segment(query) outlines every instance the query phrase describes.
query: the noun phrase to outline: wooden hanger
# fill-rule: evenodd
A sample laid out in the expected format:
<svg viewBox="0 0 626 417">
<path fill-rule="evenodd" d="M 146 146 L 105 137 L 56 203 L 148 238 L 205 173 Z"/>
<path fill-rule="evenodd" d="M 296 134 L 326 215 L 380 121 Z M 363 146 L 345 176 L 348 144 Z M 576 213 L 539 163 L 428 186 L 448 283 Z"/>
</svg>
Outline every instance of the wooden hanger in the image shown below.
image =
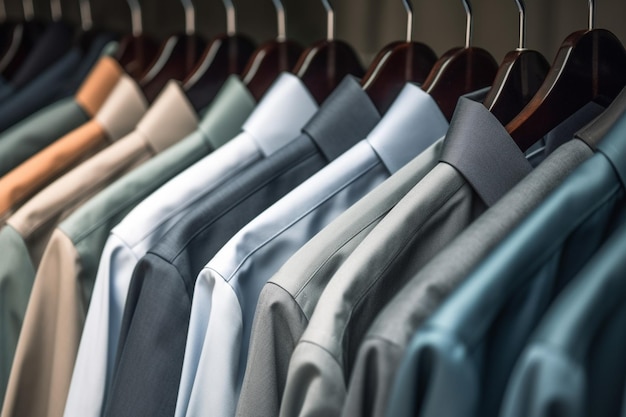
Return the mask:
<svg viewBox="0 0 626 417">
<path fill-rule="evenodd" d="M 184 87 L 188 97 L 194 108 L 198 111 L 210 104 L 225 81 L 232 74 L 241 74 L 256 46 L 249 38 L 237 33 L 236 28 L 235 9 L 231 0 L 222 0 L 225 6 L 227 14 L 227 33 L 213 38 L 210 42 L 192 73 L 184 80 Z"/>
<path fill-rule="evenodd" d="M 515 0 L 519 11 L 519 44 L 517 49 L 508 53 L 505 57 L 499 69 L 492 86 L 484 101 L 484 105 L 491 111 L 502 124 L 507 124 L 527 105 L 536 93 L 545 79 L 549 69 L 549 64 L 543 55 L 537 51 L 526 49 L 526 35 L 525 6 L 522 0 Z"/>
<path fill-rule="evenodd" d="M 433 50 L 425 44 L 412 41 L 412 23 L 413 17 L 412 8 L 408 0 L 403 0 L 403 4 L 407 13 L 407 36 L 405 42 L 393 42 L 382 49 L 378 54 L 370 66 L 362 81 L 362 86 L 381 113 L 386 112 L 406 82 L 423 83 L 435 64 L 437 57 Z"/>
<path fill-rule="evenodd" d="M 318 103 L 322 103 L 347 74 L 351 74 L 361 78 L 364 71 L 359 59 L 353 48 L 345 42 L 334 39 L 334 12 L 328 0 L 321 0 L 327 12 L 327 38 L 314 44 L 305 50 L 298 60 L 293 72 L 302 80 Z"/>
<path fill-rule="evenodd" d="M 195 9 L 190 0 L 180 0 L 185 10 L 185 33 L 171 36 L 163 42 L 155 58 L 148 68 L 140 78 L 140 84 L 148 101 L 152 102 L 158 95 L 166 84 L 172 79 L 181 81 L 185 79 L 195 68 L 206 47 L 205 41 L 195 33 Z"/>
<path fill-rule="evenodd" d="M 290 71 L 296 63 L 303 50 L 302 46 L 295 42 L 287 39 L 286 34 L 286 21 L 284 8 L 280 0 L 273 0 L 277 15 L 278 34 L 276 39 L 267 42 L 262 45 L 254 52 L 242 74 L 242 80 L 257 101 L 262 97 L 280 73 L 286 71 Z"/>
<path fill-rule="evenodd" d="M 498 67 L 494 58 L 485 50 L 481 48 L 471 47 L 472 19 L 471 7 L 468 0 L 462 0 L 467 15 L 466 40 L 465 48 L 455 48 L 444 54 L 437 62 L 422 87 L 427 92 L 433 97 L 448 120 L 452 118 L 459 96 L 490 86 L 497 72 Z"/>
<path fill-rule="evenodd" d="M 45 29 L 45 25 L 34 16 L 34 5 L 32 0 L 23 0 L 22 3 L 24 15 L 24 21 L 19 23 L 13 22 L 9 22 L 7 28 L 8 32 L 4 49 L 0 59 L 0 72 L 5 80 L 10 81 L 25 60 Z"/>
<path fill-rule="evenodd" d="M 126 0 L 130 8 L 132 32 L 121 39 L 115 58 L 130 76 L 137 79 L 145 72 L 149 65 L 154 59 L 158 51 L 158 46 L 156 42 L 152 37 L 146 36 L 143 32 L 143 20 L 141 7 L 138 0 Z"/>
<path fill-rule="evenodd" d="M 594 29 L 595 1 L 589 0 L 589 29 L 571 34 L 563 43 L 544 83 L 528 105 L 505 127 L 523 152 L 530 146 L 589 102 L 595 101 L 607 104 L 619 94 L 626 84 L 626 51 L 615 35 L 604 29 Z"/>
</svg>

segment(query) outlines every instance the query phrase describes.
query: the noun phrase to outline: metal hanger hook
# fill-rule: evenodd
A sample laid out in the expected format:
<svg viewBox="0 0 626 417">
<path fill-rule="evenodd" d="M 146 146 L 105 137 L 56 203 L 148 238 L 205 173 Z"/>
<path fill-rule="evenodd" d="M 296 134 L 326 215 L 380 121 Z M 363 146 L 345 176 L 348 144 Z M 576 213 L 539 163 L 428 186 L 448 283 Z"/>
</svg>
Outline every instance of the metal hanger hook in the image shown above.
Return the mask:
<svg viewBox="0 0 626 417">
<path fill-rule="evenodd" d="M 236 11 L 232 0 L 222 0 L 226 11 L 227 23 L 227 34 L 232 37 L 236 32 Z"/>
<path fill-rule="evenodd" d="M 515 0 L 518 8 L 519 14 L 519 41 L 518 50 L 522 50 L 526 49 L 526 8 L 523 0 Z"/>
<path fill-rule="evenodd" d="M 327 17 L 327 41 L 334 41 L 334 30 L 335 26 L 334 17 L 334 10 L 330 4 L 329 0 L 322 0 L 322 3 L 326 11 Z"/>
<path fill-rule="evenodd" d="M 22 0 L 24 16 L 25 21 L 31 21 L 34 17 L 34 5 L 33 0 Z"/>
<path fill-rule="evenodd" d="M 473 22 L 472 9 L 469 0 L 462 0 L 463 5 L 465 9 L 466 15 L 466 30 L 465 47 L 468 48 L 471 46 L 472 31 L 473 27 Z"/>
<path fill-rule="evenodd" d="M 140 36 L 143 32 L 143 28 L 142 23 L 143 19 L 141 6 L 138 0 L 126 0 L 127 3 L 130 9 L 131 15 L 131 22 L 132 32 L 133 36 Z"/>
<path fill-rule="evenodd" d="M 590 0 L 588 1 L 589 7 L 589 30 L 593 30 L 595 27 L 595 0 Z"/>
<path fill-rule="evenodd" d="M 52 20 L 56 22 L 61 20 L 63 16 L 62 9 L 61 0 L 50 0 L 50 4 L 51 16 Z"/>
<path fill-rule="evenodd" d="M 92 28 L 93 24 L 91 9 L 91 4 L 90 0 L 79 0 L 80 12 L 80 16 L 82 31 L 86 31 Z"/>
<path fill-rule="evenodd" d="M 409 0 L 402 0 L 405 10 L 407 14 L 407 29 L 406 42 L 411 42 L 412 40 L 413 24 L 413 9 L 411 4 Z"/>
<path fill-rule="evenodd" d="M 277 16 L 277 40 L 282 41 L 286 40 L 286 17 L 284 8 L 282 2 L 279 0 L 272 0 L 273 3 L 276 10 Z"/>
<path fill-rule="evenodd" d="M 196 30 L 195 17 L 195 8 L 191 0 L 181 0 L 182 5 L 185 13 L 185 31 L 187 35 L 191 35 L 195 34 Z"/>
</svg>

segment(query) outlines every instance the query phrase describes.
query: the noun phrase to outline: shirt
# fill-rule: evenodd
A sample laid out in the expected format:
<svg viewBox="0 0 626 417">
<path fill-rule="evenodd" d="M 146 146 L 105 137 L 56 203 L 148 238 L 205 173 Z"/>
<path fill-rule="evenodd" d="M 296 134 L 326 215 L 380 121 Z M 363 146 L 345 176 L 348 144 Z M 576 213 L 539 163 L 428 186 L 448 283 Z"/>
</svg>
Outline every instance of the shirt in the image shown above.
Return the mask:
<svg viewBox="0 0 626 417">
<path fill-rule="evenodd" d="M 0 103 L 0 133 L 4 131 L 35 112 L 59 100 L 74 94 L 92 68 L 101 56 L 110 53 L 110 49 L 115 49 L 117 44 L 113 42 L 113 34 L 101 33 L 91 42 L 87 51 L 83 52 L 80 47 L 75 46 L 41 74 L 19 91 Z"/>
<path fill-rule="evenodd" d="M 626 264 L 624 254 L 626 228 L 623 224 L 601 248 L 551 305 L 521 356 L 509 381 L 500 416 L 549 416 L 554 408 L 570 416 L 607 415 L 620 416 L 626 371 L 626 361 L 621 353 L 626 346 L 623 329 L 626 324 L 625 281 Z"/>
<path fill-rule="evenodd" d="M 205 409 L 216 410 L 219 415 L 234 415 L 245 368 L 253 316 L 260 289 L 286 259 L 339 214 L 379 184 L 414 155 L 434 142 L 447 128 L 447 122 L 432 99 L 417 86 L 407 85 L 385 117 L 370 135 L 252 221 L 232 238 L 201 272 L 195 286 L 185 360 L 177 404 L 177 415 L 198 415 Z M 364 104 L 359 111 L 362 115 L 370 113 L 368 122 L 354 118 L 352 130 L 366 132 L 379 118 L 374 105 L 363 100 Z M 407 129 L 407 119 L 428 126 L 420 137 L 393 134 Z M 219 384 L 209 383 L 211 378 L 218 378 Z M 237 373 L 228 370 L 235 369 Z"/>
<path fill-rule="evenodd" d="M 110 104 L 104 106 L 93 119 L 60 139 L 22 164 L 0 179 L 0 219 L 5 218 L 26 201 L 51 182 L 113 142 L 124 136 L 147 107 L 147 103 L 138 85 L 128 76 L 122 76 L 118 82 L 114 90 L 106 101 Z M 123 122 L 116 121 L 121 115 Z"/>
<path fill-rule="evenodd" d="M 303 416 L 323 412 L 327 415 L 339 415 L 345 402 L 347 386 L 359 346 L 367 329 L 377 314 L 408 279 L 490 205 L 494 203 L 531 171 L 531 165 L 500 123 L 482 104 L 461 97 L 445 141 L 440 162 L 402 199 L 363 241 L 332 277 L 319 299 L 306 329 L 298 342 L 290 361 L 286 385 L 279 416 Z M 569 131 L 567 137 L 572 138 L 573 132 Z"/>
<path fill-rule="evenodd" d="M 598 144 L 598 153 L 583 164 L 476 267 L 446 301 L 412 338 L 397 374 L 389 404 L 389 416 L 456 414 L 490 416 L 498 413 L 503 393 L 512 368 L 531 332 L 558 292 L 580 270 L 602 243 L 609 231 L 622 222 L 624 197 L 623 181 L 626 158 L 622 131 L 626 119 L 621 119 L 619 130 L 614 130 Z M 430 359 L 425 362 L 419 360 L 426 350 Z M 428 374 L 421 372 L 424 365 L 429 367 Z M 480 359 L 488 352 L 489 361 Z M 441 400 L 453 396 L 454 402 Z"/>
<path fill-rule="evenodd" d="M 79 274 L 75 277 L 76 281 L 93 289 L 76 359 L 64 416 L 101 416 L 106 387 L 113 363 L 122 312 L 122 306 L 117 313 L 109 301 L 109 288 L 119 288 L 121 284 L 110 285 L 120 273 L 128 282 L 132 273 L 132 267 L 123 275 L 124 268 L 133 262 L 123 262 L 130 259 L 137 260 L 125 244 L 126 238 L 118 245 L 114 235 L 108 235 L 112 228 L 144 198 L 160 186 L 213 149 L 218 149 L 239 132 L 243 123 L 254 107 L 254 98 L 237 76 L 231 76 L 208 109 L 196 131 L 171 148 L 140 167 L 111 186 L 91 200 L 62 224 L 62 230 L 73 242 L 78 251 Z M 115 230 L 124 228 L 123 224 L 128 224 L 130 230 L 129 239 L 142 239 L 143 233 L 135 234 L 138 225 L 130 214 Z M 212 159 L 216 162 L 222 160 L 229 155 L 231 161 L 236 161 L 240 155 L 236 150 L 232 156 L 216 150 L 219 156 Z M 136 217 L 140 221 L 149 220 L 142 212 Z M 102 253 L 99 267 L 97 261 L 96 254 Z M 207 176 L 194 176 L 194 181 Z M 182 181 L 182 185 L 189 185 L 190 181 Z M 146 222 L 146 226 L 151 227 L 157 225 Z M 147 208 L 152 209 L 153 205 L 149 202 Z"/>
<path fill-rule="evenodd" d="M 95 115 L 117 83 L 124 71 L 113 58 L 106 56 L 100 59 L 75 95 L 58 101 L 33 114 L 0 134 L 0 177 L 4 175 L 55 141 L 95 116 Z"/>
<path fill-rule="evenodd" d="M 76 174 L 72 171 L 39 193 L 8 219 L 7 224 L 0 231 L 0 250 L 10 250 L 14 256 L 4 259 L 0 266 L 0 295 L 7 302 L 0 305 L 0 321 L 2 325 L 2 342 L 0 346 L 0 355 L 3 363 L 1 376 L 4 386 L 9 376 L 10 365 L 13 358 L 36 270 L 51 233 L 58 221 L 83 201 L 81 195 L 88 195 L 89 187 L 95 187 L 108 175 L 114 174 L 115 170 L 103 174 L 97 162 L 90 159 L 77 168 Z M 123 79 L 94 118 L 95 131 L 105 141 L 116 140 L 133 129 L 136 123 L 145 111 L 146 105 L 137 86 L 131 79 Z M 80 193 L 72 193 L 81 188 Z M 117 151 L 113 156 L 118 157 Z"/>
<path fill-rule="evenodd" d="M 443 141 L 440 139 L 421 153 L 382 184 L 360 200 L 314 237 L 289 259 L 261 290 L 255 314 L 250 343 L 249 359 L 237 408 L 237 416 L 277 415 L 287 376 L 288 362 L 297 341 L 304 331 L 320 294 L 330 277 L 358 244 L 384 216 L 438 161 Z M 403 139 L 414 138 L 416 132 L 428 133 L 425 126 L 419 126 L 420 118 L 413 118 L 412 112 L 419 109 L 407 106 L 404 113 L 397 111 L 390 113 L 374 131 L 381 129 L 381 133 L 396 136 Z"/>
<path fill-rule="evenodd" d="M 598 142 L 615 122 L 615 116 L 622 113 L 622 109 L 617 108 L 614 103 L 589 125 L 577 133 L 577 137 L 557 148 L 549 157 L 497 203 L 473 223 L 415 275 L 406 284 L 381 312 L 371 326 L 359 349 L 349 384 L 348 394 L 342 415 L 384 416 L 396 371 L 411 337 L 423 322 L 458 285 L 471 269 L 481 260 L 533 209 L 542 201 L 580 164 L 592 156 Z"/>
<path fill-rule="evenodd" d="M 85 313 L 88 304 L 91 285 L 78 281 L 80 264 L 74 244 L 61 230 L 56 229 L 52 234 L 38 268 L 25 316 L 10 377 L 5 408 L 10 415 L 37 415 L 60 416 L 63 412 Z M 155 153 L 160 153 L 180 138 L 193 131 L 197 126 L 197 116 L 176 81 L 167 86 L 132 132 L 119 142 L 123 149 L 109 148 L 96 156 L 69 174 L 72 181 L 79 182 L 92 170 L 96 169 L 98 178 L 107 178 L 100 170 L 114 172 L 115 159 L 122 166 L 126 163 L 131 165 Z M 98 182 L 92 179 L 91 186 L 97 186 Z M 86 185 L 81 192 L 86 192 Z"/>
<path fill-rule="evenodd" d="M 230 183 L 212 193 L 196 210 L 170 231 L 166 237 L 145 256 L 135 269 L 126 304 L 112 387 L 112 394 L 108 399 L 104 415 L 137 414 L 173 414 L 182 365 L 193 290 L 198 273 L 223 245 L 245 224 L 358 141 L 342 128 L 350 117 L 358 117 L 358 110 L 353 105 L 346 109 L 344 102 L 352 103 L 354 94 L 366 99 L 358 82 L 353 77 L 347 77 L 326 101 L 318 113 L 305 126 L 301 135 L 291 143 L 232 179 Z M 157 305 L 169 304 L 167 309 L 157 308 L 163 312 L 168 334 L 166 346 L 161 336 L 164 327 L 152 328 L 151 324 Z M 142 392 L 138 394 L 128 381 L 140 374 L 144 376 L 146 371 L 150 373 L 148 380 L 152 382 L 140 387 Z M 142 344 L 160 348 L 151 350 L 155 355 L 145 356 Z M 163 375 L 168 375 L 167 382 L 163 384 Z M 172 296 L 178 300 L 171 305 Z"/>
</svg>

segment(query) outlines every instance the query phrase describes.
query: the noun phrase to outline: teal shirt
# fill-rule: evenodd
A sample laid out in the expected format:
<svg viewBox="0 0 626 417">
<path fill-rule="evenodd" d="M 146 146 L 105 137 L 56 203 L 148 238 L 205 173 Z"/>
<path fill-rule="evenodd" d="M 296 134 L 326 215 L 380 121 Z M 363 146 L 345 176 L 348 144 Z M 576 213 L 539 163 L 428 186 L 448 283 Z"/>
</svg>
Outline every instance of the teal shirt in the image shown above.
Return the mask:
<svg viewBox="0 0 626 417">
<path fill-rule="evenodd" d="M 623 116 L 598 146 L 598 153 L 583 164 L 523 222 L 477 267 L 413 337 L 397 374 L 387 414 L 393 417 L 458 415 L 487 417 L 498 415 L 506 386 L 515 363 L 534 329 L 552 301 L 594 254 L 612 231 L 624 223 L 626 215 L 626 116 Z"/>
</svg>

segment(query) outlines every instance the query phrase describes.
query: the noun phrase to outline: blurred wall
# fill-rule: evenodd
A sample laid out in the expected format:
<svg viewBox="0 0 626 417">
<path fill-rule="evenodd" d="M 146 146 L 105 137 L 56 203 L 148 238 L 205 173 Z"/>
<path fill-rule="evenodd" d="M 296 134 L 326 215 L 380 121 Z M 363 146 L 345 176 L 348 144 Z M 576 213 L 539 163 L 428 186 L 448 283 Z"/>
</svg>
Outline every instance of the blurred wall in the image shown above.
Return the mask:
<svg viewBox="0 0 626 417">
<path fill-rule="evenodd" d="M 366 63 L 387 43 L 405 38 L 406 18 L 401 0 L 331 0 L 335 10 L 336 22 L 336 36 L 352 44 Z M 528 26 L 527 31 L 528 47 L 539 50 L 551 61 L 555 55 L 561 42 L 569 33 L 587 27 L 587 0 L 526 0 Z M 429 45 L 439 54 L 464 43 L 465 29 L 465 16 L 461 1 L 455 0 L 413 0 L 414 16 L 414 38 Z M 474 20 L 473 44 L 488 49 L 498 61 L 510 50 L 517 46 L 518 32 L 518 15 L 514 0 L 473 0 Z M 320 0 L 283 0 L 287 16 L 287 30 L 290 37 L 306 45 L 325 36 L 326 31 L 324 10 Z M 276 35 L 276 18 L 271 0 L 233 0 L 237 10 L 238 30 L 261 42 Z M 139 0 L 142 5 L 145 31 L 160 38 L 174 32 L 182 32 L 184 25 L 183 11 L 179 0 Z M 98 26 L 124 31 L 130 29 L 130 18 L 126 0 L 91 0 L 94 20 Z M 208 38 L 225 30 L 225 16 L 222 2 L 217 0 L 193 0 L 196 8 L 196 22 L 199 32 Z M 597 27 L 609 28 L 626 44 L 626 0 L 597 0 Z M 61 0 L 65 18 L 73 22 L 79 22 L 78 0 Z M 48 21 L 50 14 L 50 0 L 34 0 L 36 16 Z M 8 15 L 17 19 L 22 16 L 22 2 L 15 0 L 5 0 Z"/>
</svg>

